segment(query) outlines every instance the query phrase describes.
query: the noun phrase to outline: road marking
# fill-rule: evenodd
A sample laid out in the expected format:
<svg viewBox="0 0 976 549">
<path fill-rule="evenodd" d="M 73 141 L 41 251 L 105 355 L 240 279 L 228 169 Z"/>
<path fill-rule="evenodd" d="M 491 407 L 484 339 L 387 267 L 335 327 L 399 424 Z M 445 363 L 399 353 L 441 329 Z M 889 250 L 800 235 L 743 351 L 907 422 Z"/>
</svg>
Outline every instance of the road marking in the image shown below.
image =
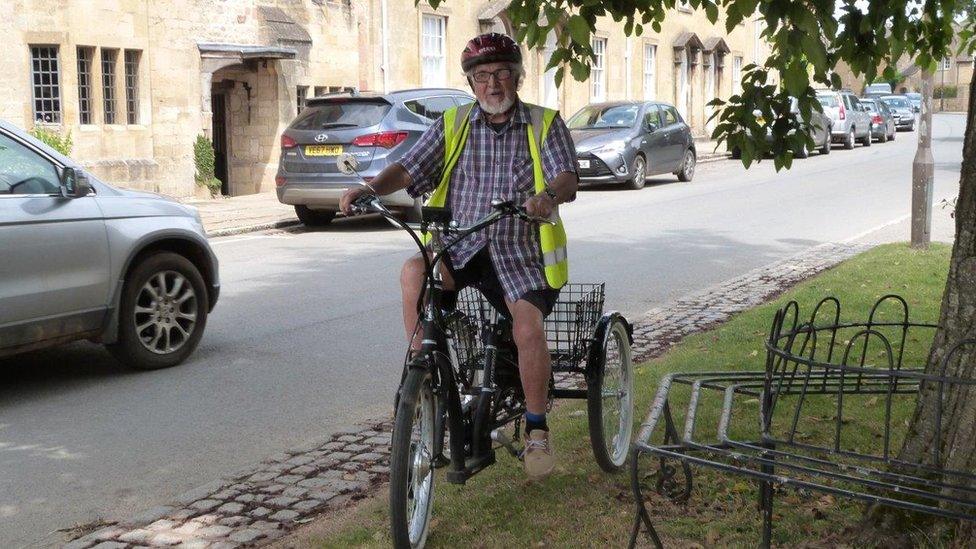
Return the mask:
<svg viewBox="0 0 976 549">
<path fill-rule="evenodd" d="M 853 242 L 869 235 L 873 233 L 902 222 L 910 218 L 912 214 L 906 214 L 862 232 L 840 242 L 845 244 Z"/>
</svg>

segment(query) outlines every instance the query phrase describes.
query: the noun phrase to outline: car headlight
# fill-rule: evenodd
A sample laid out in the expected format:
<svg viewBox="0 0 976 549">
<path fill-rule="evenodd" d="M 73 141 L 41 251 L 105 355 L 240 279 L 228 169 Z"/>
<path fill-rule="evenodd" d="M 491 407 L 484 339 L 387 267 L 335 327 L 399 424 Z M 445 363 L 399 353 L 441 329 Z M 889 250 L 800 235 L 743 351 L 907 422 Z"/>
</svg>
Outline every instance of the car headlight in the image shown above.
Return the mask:
<svg viewBox="0 0 976 549">
<path fill-rule="evenodd" d="M 592 153 L 608 154 L 617 153 L 622 153 L 625 147 L 625 142 L 620 141 L 618 142 L 611 142 L 592 150 Z"/>
</svg>

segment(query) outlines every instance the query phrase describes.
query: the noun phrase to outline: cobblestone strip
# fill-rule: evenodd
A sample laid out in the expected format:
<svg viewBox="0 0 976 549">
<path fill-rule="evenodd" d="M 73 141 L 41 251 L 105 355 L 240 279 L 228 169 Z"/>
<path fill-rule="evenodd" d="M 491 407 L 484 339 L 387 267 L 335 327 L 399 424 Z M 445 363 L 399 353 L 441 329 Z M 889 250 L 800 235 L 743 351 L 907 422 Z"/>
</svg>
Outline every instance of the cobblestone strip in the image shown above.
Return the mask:
<svg viewBox="0 0 976 549">
<path fill-rule="evenodd" d="M 156 508 L 122 523 L 105 527 L 66 544 L 69 549 L 121 549 L 150 546 L 220 549 L 260 545 L 285 535 L 288 530 L 325 512 L 332 511 L 368 495 L 371 490 L 388 479 L 392 421 L 388 419 L 332 434 L 328 439 L 311 443 L 302 448 L 274 456 L 257 467 L 184 493 L 173 505 Z M 865 246 L 829 244 L 750 272 L 745 275 L 682 298 L 666 308 L 653 310 L 635 322 L 634 362 L 658 356 L 681 338 L 728 319 L 731 315 L 759 304 L 796 283 L 822 271 L 863 250 Z M 556 382 L 560 386 L 580 384 L 579 376 L 566 376 Z"/>
</svg>

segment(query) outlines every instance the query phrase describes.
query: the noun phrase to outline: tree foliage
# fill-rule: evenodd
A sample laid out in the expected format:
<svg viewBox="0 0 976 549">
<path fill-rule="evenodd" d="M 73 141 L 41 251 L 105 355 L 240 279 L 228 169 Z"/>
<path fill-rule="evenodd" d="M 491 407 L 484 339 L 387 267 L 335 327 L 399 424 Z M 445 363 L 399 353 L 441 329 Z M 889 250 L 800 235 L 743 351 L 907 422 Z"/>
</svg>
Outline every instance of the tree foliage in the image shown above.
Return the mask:
<svg viewBox="0 0 976 549">
<path fill-rule="evenodd" d="M 761 36 L 770 46 L 772 52 L 762 65 L 747 65 L 743 71 L 741 92 L 726 100 L 713 100 L 717 122 L 712 138 L 741 149 L 745 166 L 772 154 L 777 169 L 790 166 L 796 150 L 814 144 L 806 131 L 796 131 L 801 123 L 789 111 L 790 96 L 797 97 L 802 120 L 810 120 L 810 110 L 823 110 L 814 94 L 814 87 L 839 87 L 840 79 L 831 70 L 842 60 L 867 81 L 896 79 L 895 62 L 906 54 L 922 68 L 934 68 L 935 61 L 949 54 L 953 33 L 952 22 L 971 9 L 973 0 L 869 0 L 857 6 L 853 0 L 702 0 L 688 0 L 693 9 L 702 10 L 713 24 L 722 22 L 730 33 L 740 22 L 761 18 L 766 24 Z M 641 36 L 648 28 L 660 33 L 667 13 L 676 8 L 677 0 L 512 0 L 507 12 L 519 41 L 530 48 L 542 48 L 550 31 L 556 30 L 556 45 L 547 68 L 556 68 L 556 84 L 561 85 L 567 70 L 576 80 L 587 80 L 594 57 L 590 40 L 600 16 L 622 23 L 627 36 Z M 776 138 L 766 141 L 766 125 Z M 772 85 L 774 72 L 783 85 Z M 443 0 L 430 0 L 435 9 Z M 876 67 L 888 67 L 881 75 Z"/>
</svg>

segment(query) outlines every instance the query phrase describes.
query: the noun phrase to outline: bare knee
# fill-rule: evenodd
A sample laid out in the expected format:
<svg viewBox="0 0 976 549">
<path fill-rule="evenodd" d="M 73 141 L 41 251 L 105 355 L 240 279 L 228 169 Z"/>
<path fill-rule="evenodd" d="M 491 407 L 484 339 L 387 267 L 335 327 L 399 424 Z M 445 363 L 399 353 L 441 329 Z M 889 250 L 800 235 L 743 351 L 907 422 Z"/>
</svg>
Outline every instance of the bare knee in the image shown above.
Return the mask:
<svg viewBox="0 0 976 549">
<path fill-rule="evenodd" d="M 546 341 L 543 326 L 541 319 L 530 318 L 528 319 L 517 319 L 513 326 L 513 336 L 517 346 L 521 349 L 531 349 L 545 345 Z"/>
<path fill-rule="evenodd" d="M 404 264 L 401 271 L 400 282 L 402 290 L 406 291 L 410 290 L 414 293 L 418 291 L 423 279 L 425 269 L 423 259 L 419 256 L 414 256 L 407 260 Z"/>
</svg>

